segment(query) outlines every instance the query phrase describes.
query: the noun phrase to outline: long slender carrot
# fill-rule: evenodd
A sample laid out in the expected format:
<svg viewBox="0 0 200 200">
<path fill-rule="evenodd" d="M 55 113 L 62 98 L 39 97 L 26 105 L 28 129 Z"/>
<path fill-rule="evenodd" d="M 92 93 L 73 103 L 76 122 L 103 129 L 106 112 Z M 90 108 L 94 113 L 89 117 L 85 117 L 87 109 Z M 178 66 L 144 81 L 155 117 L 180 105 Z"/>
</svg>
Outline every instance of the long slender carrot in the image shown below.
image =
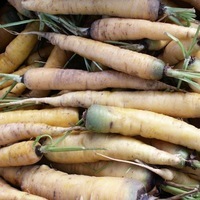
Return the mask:
<svg viewBox="0 0 200 200">
<path fill-rule="evenodd" d="M 195 36 L 197 29 L 192 27 L 186 27 L 174 24 L 167 23 L 161 22 L 152 22 L 148 20 L 136 19 L 113 18 L 103 18 L 105 19 L 101 19 L 94 21 L 89 29 L 89 34 L 93 39 L 101 41 L 114 40 L 114 41 L 123 40 L 135 40 L 142 39 L 146 38 L 154 40 L 168 40 L 170 39 L 166 33 L 167 32 L 171 34 L 175 37 L 181 39 L 193 38 Z"/>
<path fill-rule="evenodd" d="M 84 70 L 72 69 L 62 69 L 54 68 L 48 69 L 50 68 L 42 67 L 44 68 L 31 69 L 26 72 L 21 76 L 13 75 L 9 75 L 9 77 L 13 77 L 16 81 L 21 82 L 29 89 L 36 90 L 101 90 L 107 88 L 124 88 L 146 90 L 156 90 L 173 89 L 177 89 L 172 86 L 160 81 L 143 79 L 139 77 L 132 76 L 118 71 L 112 70 L 107 70 L 95 72 L 89 72 Z"/>
<path fill-rule="evenodd" d="M 185 13 L 187 9 L 180 9 L 176 12 L 177 10 L 167 6 L 160 4 L 160 1 L 156 0 L 138 0 L 130 1 L 132 0 L 127 0 L 125 4 L 123 0 L 118 0 L 117 2 L 112 0 L 94 1 L 89 0 L 85 0 L 80 3 L 79 1 L 75 0 L 64 0 L 66 1 L 60 0 L 56 1 L 56 4 L 53 0 L 49 0 L 41 3 L 40 1 L 36 0 L 37 1 L 31 0 L 22 0 L 22 6 L 28 10 L 46 13 L 57 14 L 67 14 L 100 15 L 116 16 L 128 18 L 137 18 L 146 19 L 150 20 L 155 21 L 162 15 L 166 15 L 172 18 L 188 20 L 190 20 L 186 18 L 189 16 L 183 14 L 183 16 L 187 16 L 185 18 L 180 14 L 180 10 Z M 189 13 L 193 13 L 196 11 L 192 10 L 188 10 Z"/>
<path fill-rule="evenodd" d="M 15 199 L 20 200 L 47 200 L 46 198 L 31 194 L 30 193 L 19 190 L 18 189 L 13 187 L 9 184 L 2 178 L 0 178 L 0 200 L 4 200 L 6 199 L 13 200 L 17 200 Z"/>
<path fill-rule="evenodd" d="M 200 130 L 194 126 L 187 123 L 183 121 L 166 115 L 160 114 L 150 111 L 134 109 L 126 108 L 122 108 L 109 106 L 95 105 L 91 105 L 84 115 L 85 121 L 85 127 L 89 130 L 95 131 L 103 133 L 119 133 L 123 135 L 133 136 L 138 135 L 149 138 L 154 138 L 162 140 L 187 147 L 199 151 L 200 149 Z"/>
<path fill-rule="evenodd" d="M 97 154 L 98 153 L 115 158 L 119 159 L 128 160 L 133 160 L 137 159 L 145 163 L 151 164 L 173 166 L 183 166 L 184 162 L 182 158 L 176 155 L 171 154 L 146 144 L 143 142 L 132 137 L 125 136 L 114 134 L 104 134 L 84 131 L 78 133 L 76 132 L 69 135 L 64 139 L 60 137 L 55 137 L 51 140 L 47 138 L 40 150 L 49 161 L 60 163 L 75 163 L 94 162 L 102 160 L 110 160 Z M 74 147 L 80 147 L 83 149 L 79 151 L 68 151 L 52 152 L 48 150 L 45 153 L 45 149 L 48 148 L 48 145 L 52 144 L 59 139 L 63 139 L 58 143 L 56 144 L 55 148 Z M 95 149 L 99 148 L 101 150 L 88 150 L 96 148 Z M 155 154 L 157 156 L 151 156 Z"/>
<path fill-rule="evenodd" d="M 38 150 L 41 145 L 42 144 L 38 143 L 34 146 L 34 141 L 28 140 L 30 141 L 24 141 L 12 144 L 8 146 L 0 148 L 0 166 L 3 167 L 16 166 L 20 166 L 31 165 L 40 161 L 43 155 L 42 154 L 39 150 Z"/>
<path fill-rule="evenodd" d="M 22 100 L 0 104 L 0 107 L 6 107 L 18 105 L 32 104 L 40 104 L 44 103 L 56 107 L 78 107 L 87 108 L 93 104 L 107 105 L 128 108 L 132 108 L 151 111 L 179 118 L 196 118 L 200 117 L 200 94 L 192 92 L 178 92 L 156 91 L 96 91 L 92 91 L 88 90 L 86 91 L 82 91 L 68 92 L 63 94 L 59 96 L 52 97 L 38 98 L 29 98 Z"/>
<path fill-rule="evenodd" d="M 132 200 L 132 199 L 139 200 L 146 192 L 146 191 L 142 183 L 133 179 L 128 178 L 114 177 L 99 177 L 79 175 L 69 175 L 66 173 L 50 168 L 46 165 L 33 165 L 33 166 L 1 168 L 0 173 L 2 177 L 9 182 L 20 187 L 23 191 L 27 191 L 33 194 L 41 196 L 51 200 L 81 199 L 87 200 L 92 199 L 96 200 L 99 199 L 104 199 L 117 200 L 115 199 Z"/>
<path fill-rule="evenodd" d="M 123 49 L 119 47 L 90 39 L 72 35 L 68 35 L 51 32 L 30 32 L 26 34 L 36 34 L 49 40 L 53 44 L 58 46 L 62 49 L 68 50 L 76 53 L 88 59 L 104 65 L 119 71 L 126 73 L 130 75 L 137 76 L 142 78 L 147 79 L 159 80 L 166 76 L 186 81 L 192 78 L 199 77 L 198 73 L 192 74 L 186 71 L 178 71 L 173 69 L 165 64 L 162 60 L 150 55 L 142 53 L 135 52 L 127 49 Z M 113 56 L 107 56 L 111 54 Z"/>
<path fill-rule="evenodd" d="M 5 124 L 12 123 L 21 122 L 28 123 L 26 122 L 33 123 L 43 123 L 54 126 L 60 126 L 67 127 L 75 125 L 78 122 L 79 118 L 78 109 L 74 108 L 71 108 L 67 107 L 69 108 L 50 108 L 26 110 L 17 110 L 5 112 L 1 112 L 0 115 L 0 124 Z"/>
<path fill-rule="evenodd" d="M 63 133 L 72 129 L 76 129 L 76 127 L 71 128 L 69 127 L 51 126 L 43 123 L 39 123 L 35 122 L 35 123 L 30 122 L 26 123 L 18 122 L 20 123 L 13 123 L 1 124 L 0 127 L 0 145 L 6 145 L 20 141 L 29 139 L 34 138 L 40 135 L 47 134 L 53 137 L 60 135 L 64 134 Z M 78 130 L 81 127 L 77 127 Z"/>
</svg>

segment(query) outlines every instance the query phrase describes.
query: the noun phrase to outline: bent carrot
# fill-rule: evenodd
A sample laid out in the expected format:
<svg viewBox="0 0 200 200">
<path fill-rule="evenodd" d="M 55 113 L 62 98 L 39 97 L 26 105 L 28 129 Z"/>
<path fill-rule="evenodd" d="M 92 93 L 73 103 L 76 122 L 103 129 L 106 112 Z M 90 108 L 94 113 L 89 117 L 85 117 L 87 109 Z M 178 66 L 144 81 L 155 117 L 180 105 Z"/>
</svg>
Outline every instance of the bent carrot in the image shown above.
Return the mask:
<svg viewBox="0 0 200 200">
<path fill-rule="evenodd" d="M 179 118 L 196 118 L 200 117 L 200 94 L 192 92 L 178 92 L 156 91 L 96 91 L 92 91 L 88 90 L 86 91 L 82 91 L 68 92 L 63 94 L 59 96 L 40 98 L 29 98 L 22 100 L 0 104 L 0 107 L 7 107 L 17 105 L 36 104 L 40 104 L 44 103 L 56 107 L 78 107 L 87 108 L 93 104 L 106 105 L 128 108 L 132 108 L 151 111 Z"/>
<path fill-rule="evenodd" d="M 0 66 L 1 64 L 0 72 L 9 73 L 13 72 L 14 71 L 23 63 L 30 53 L 36 44 L 38 40 L 37 36 L 35 35 L 27 35 L 21 34 L 16 36 L 7 46 L 5 50 L 5 52 L 0 54 Z M 35 22 L 28 24 L 22 32 L 23 33 L 29 31 L 39 30 L 39 24 L 38 22 Z"/>
<path fill-rule="evenodd" d="M 166 115 L 160 114 L 150 111 L 134 109 L 126 108 L 122 108 L 110 106 L 91 105 L 84 115 L 85 123 L 85 127 L 89 130 L 104 133 L 119 133 L 123 135 L 131 136 L 140 135 L 143 137 L 160 139 L 161 140 L 184 146 L 195 150 L 200 151 L 200 130 L 194 126 L 187 123 L 183 121 Z"/>
<path fill-rule="evenodd" d="M 46 198 L 31 194 L 27 192 L 22 191 L 15 188 L 10 185 L 4 180 L 1 177 L 0 180 L 0 200 L 4 200 L 6 199 L 13 200 L 17 200 L 15 199 L 20 200 L 47 200 Z"/>
<path fill-rule="evenodd" d="M 41 152 L 38 150 L 42 144 L 38 143 L 34 146 L 34 141 L 28 140 L 30 141 L 24 141 L 12 144 L 8 146 L 0 148 L 0 165 L 1 167 L 18 166 L 22 166 L 35 164 L 41 160 L 42 156 Z"/>
<path fill-rule="evenodd" d="M 143 79 L 139 77 L 134 77 L 130 75 L 117 71 L 113 70 L 109 70 L 94 72 L 89 72 L 84 70 L 72 69 L 61 69 L 53 68 L 49 69 L 45 67 L 42 68 L 30 69 L 21 76 L 13 75 L 14 79 L 18 81 L 23 83 L 28 89 L 37 90 L 99 90 L 107 88 L 125 88 L 145 90 L 158 90 L 171 89 L 175 89 L 174 87 L 164 83 L 160 81 Z"/>
<path fill-rule="evenodd" d="M 132 199 L 139 200 L 141 195 L 145 194 L 146 191 L 142 183 L 133 179 L 128 178 L 114 177 L 99 177 L 79 175 L 68 175 L 68 174 L 51 168 L 46 165 L 32 165 L 34 166 L 16 167 L 1 168 L 0 173 L 2 177 L 9 182 L 20 187 L 23 191 L 27 191 L 33 194 L 41 196 L 51 200 L 81 199 L 87 200 L 92 199 L 96 200 L 99 199 L 104 199 L 117 200 L 115 199 L 132 200 Z M 57 185 L 60 187 L 55 187 Z"/>
<path fill-rule="evenodd" d="M 11 123 L 1 124 L 0 127 L 0 145 L 6 145 L 17 142 L 23 140 L 32 139 L 30 138 L 35 138 L 40 135 L 47 134 L 53 137 L 60 135 L 67 131 L 76 129 L 76 127 L 71 128 L 69 127 L 51 126 L 46 124 L 40 123 L 35 122 L 35 123 L 30 122 L 26 123 L 19 122 L 17 123 Z M 80 129 L 80 127 L 77 127 L 77 129 Z"/>
</svg>

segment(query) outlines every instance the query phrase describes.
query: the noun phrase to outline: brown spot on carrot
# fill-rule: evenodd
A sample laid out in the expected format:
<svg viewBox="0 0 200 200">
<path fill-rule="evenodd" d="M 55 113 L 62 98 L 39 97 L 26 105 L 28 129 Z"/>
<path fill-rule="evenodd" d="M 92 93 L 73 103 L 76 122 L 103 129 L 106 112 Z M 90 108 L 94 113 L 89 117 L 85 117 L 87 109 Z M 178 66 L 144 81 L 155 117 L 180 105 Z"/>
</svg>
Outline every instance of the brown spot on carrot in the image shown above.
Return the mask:
<svg viewBox="0 0 200 200">
<path fill-rule="evenodd" d="M 112 120 L 109 124 L 110 129 L 112 129 L 113 125 L 113 124 Z"/>
</svg>

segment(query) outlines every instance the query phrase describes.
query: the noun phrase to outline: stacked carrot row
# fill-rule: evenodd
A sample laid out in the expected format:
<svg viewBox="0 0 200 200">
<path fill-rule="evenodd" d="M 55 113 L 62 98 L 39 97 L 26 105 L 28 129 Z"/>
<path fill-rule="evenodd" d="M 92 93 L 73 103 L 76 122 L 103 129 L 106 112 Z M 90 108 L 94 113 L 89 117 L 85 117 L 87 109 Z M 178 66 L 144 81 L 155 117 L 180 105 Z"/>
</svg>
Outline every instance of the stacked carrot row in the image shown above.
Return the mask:
<svg viewBox="0 0 200 200">
<path fill-rule="evenodd" d="M 0 18 L 1 25 L 0 36 L 3 41 L 0 45 L 0 184 L 0 199 L 42 199 L 57 200 L 92 199 L 131 200 L 171 198 L 176 199 L 199 199 L 200 173 L 200 107 L 200 73 L 199 20 L 200 5 L 198 1 L 140 0 L 107 0 L 97 1 L 85 0 L 81 1 L 73 0 L 42 1 L 38 0 L 10 0 L 2 2 Z M 13 18 L 8 18 L 9 12 L 13 13 Z"/>
</svg>

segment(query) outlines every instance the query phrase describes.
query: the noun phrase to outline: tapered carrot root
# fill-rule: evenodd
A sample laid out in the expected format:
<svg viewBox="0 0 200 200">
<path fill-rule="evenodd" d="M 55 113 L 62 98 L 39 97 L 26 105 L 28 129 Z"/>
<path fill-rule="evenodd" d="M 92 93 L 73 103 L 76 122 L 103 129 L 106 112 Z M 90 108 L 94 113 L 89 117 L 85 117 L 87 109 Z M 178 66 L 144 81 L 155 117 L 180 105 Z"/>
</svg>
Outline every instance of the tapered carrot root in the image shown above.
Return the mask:
<svg viewBox="0 0 200 200">
<path fill-rule="evenodd" d="M 82 147 L 83 149 L 79 151 L 51 152 L 45 152 L 45 146 L 50 144 L 52 142 L 48 139 L 46 140 L 43 147 L 39 148 L 41 152 L 44 152 L 44 156 L 50 161 L 61 163 L 73 163 L 94 162 L 102 160 L 107 160 L 109 159 L 97 154 L 98 153 L 115 158 L 120 159 L 129 160 L 133 160 L 138 159 L 146 163 L 152 164 L 163 165 L 180 166 L 184 165 L 181 157 L 156 149 L 156 148 L 146 144 L 141 141 L 136 139 L 132 137 L 110 134 L 102 134 L 90 132 L 82 132 L 78 134 L 70 134 L 63 140 L 56 145 L 56 147 Z M 100 150 L 86 150 L 88 147 L 93 149 L 100 148 Z M 54 137 L 52 141 L 56 141 L 59 137 Z M 155 154 L 157 156 L 151 156 Z"/>
<path fill-rule="evenodd" d="M 34 146 L 33 147 L 34 141 L 29 140 L 31 141 L 24 141 L 17 143 L 12 144 L 8 146 L 0 148 L 0 165 L 1 167 L 18 166 L 22 166 L 35 164 L 41 160 L 42 156 L 41 152 L 37 149 L 39 149 L 41 145 L 38 143 Z"/>
<path fill-rule="evenodd" d="M 15 38 L 9 44 L 6 48 L 4 53 L 0 54 L 0 66 L 1 64 L 0 72 L 6 73 L 10 73 L 14 71 L 23 63 L 30 53 L 36 44 L 38 40 L 36 35 L 28 35 L 20 34 Z M 29 31 L 35 31 L 39 29 L 39 23 L 37 22 L 33 22 L 35 23 L 28 24 L 26 27 L 22 32 L 23 33 Z"/>
<path fill-rule="evenodd" d="M 146 38 L 154 40 L 170 40 L 169 36 L 165 33 L 167 32 L 171 34 L 175 37 L 181 39 L 193 38 L 195 36 L 197 29 L 195 28 L 182 26 L 168 23 L 160 22 L 152 22 L 148 20 L 136 19 L 111 18 L 105 18 L 95 21 L 91 26 L 90 31 L 90 35 L 93 39 L 101 41 L 112 40 L 116 41 L 119 40 L 135 40 L 142 39 Z"/>
<path fill-rule="evenodd" d="M 164 71 L 165 67 L 165 63 L 161 60 L 149 55 L 132 51 L 127 49 L 123 49 L 119 47 L 90 39 L 72 35 L 59 34 L 51 32 L 34 32 L 26 34 L 37 34 L 40 36 L 45 38 L 50 41 L 53 45 L 57 45 L 62 49 L 74 52 L 90 60 L 92 60 L 119 71 L 126 73 L 130 75 L 136 76 L 147 79 L 151 79 L 160 80 L 163 76 Z M 109 54 L 112 53 L 112 57 L 108 57 Z"/>
<path fill-rule="evenodd" d="M 85 125 L 88 130 L 96 131 L 103 133 L 119 133 L 123 135 L 130 135 L 128 136 L 140 135 L 143 137 L 160 139 L 169 142 L 187 147 L 195 150 L 200 151 L 200 130 L 194 126 L 187 123 L 183 121 L 166 115 L 160 114 L 154 112 L 143 110 L 124 108 L 115 107 L 109 106 L 95 105 L 91 105 L 85 114 Z"/>
<path fill-rule="evenodd" d="M 0 125 L 0 145 L 5 145 L 13 143 L 19 141 L 34 138 L 41 135 L 46 134 L 47 134 L 53 137 L 61 135 L 65 132 L 70 130 L 73 129 L 73 130 L 77 127 L 69 128 L 71 127 L 68 128 L 56 126 L 51 126 L 46 124 L 38 123 L 22 123 L 18 122 L 20 123 L 12 123 L 4 124 Z M 76 128 L 79 129 L 79 127 Z"/>
<path fill-rule="evenodd" d="M 117 199 L 130 200 L 134 199 L 139 200 L 141 196 L 146 192 L 144 187 L 142 183 L 130 178 L 110 177 L 99 177 L 79 175 L 69 175 L 66 173 L 53 169 L 52 169 L 45 165 L 37 165 L 33 166 L 29 166 L 18 168 L 19 167 L 1 168 L 0 173 L 7 181 L 12 183 L 21 187 L 23 191 L 27 191 L 31 193 L 44 197 L 50 200 L 82 199 L 87 200 L 92 199 L 96 200 L 101 199 L 108 199 L 113 200 Z M 54 187 L 59 183 L 59 187 Z"/>
<path fill-rule="evenodd" d="M 1 112 L 0 115 L 0 124 L 6 124 L 11 123 L 22 122 L 27 123 L 25 122 L 34 123 L 43 123 L 54 126 L 60 126 L 67 127 L 75 125 L 78 121 L 79 118 L 77 109 L 69 108 L 45 108 L 47 109 L 29 110 L 18 110 L 5 112 Z"/>
<path fill-rule="evenodd" d="M 117 1 L 109 0 L 97 1 L 85 0 L 80 3 L 78 1 L 70 0 L 65 1 L 59 0 L 55 2 L 51 0 L 43 2 L 30 0 L 23 0 L 22 2 L 22 6 L 28 10 L 36 11 L 45 13 L 58 14 L 84 14 L 89 15 L 87 14 L 94 15 L 109 15 L 122 17 L 133 18 L 142 18 L 151 20 L 155 21 L 158 17 L 158 13 L 161 7 L 160 6 L 160 2 L 157 0 L 149 0 L 151 1 L 143 0 L 144 1 L 139 0 L 129 1 L 131 0 L 127 0 L 125 4 L 123 0 Z M 143 12 L 138 11 L 143 9 Z M 50 6 L 53 5 L 55 6 Z"/>
<path fill-rule="evenodd" d="M 173 87 L 162 82 L 154 80 L 148 80 L 137 77 L 134 77 L 127 74 L 112 70 L 108 70 L 96 72 L 90 72 L 82 70 L 72 69 L 59 69 L 53 68 L 49 69 L 45 68 L 32 69 L 28 70 L 22 77 L 21 81 L 24 83 L 27 88 L 37 90 L 99 90 L 107 88 L 126 88 L 146 90 L 154 90 L 173 89 Z M 37 76 L 34 75 L 37 74 Z"/>
<path fill-rule="evenodd" d="M 26 99 L 15 102 L 6 103 L 2 103 L 0 106 L 3 107 L 15 105 L 32 103 L 37 104 L 43 103 L 51 105 L 57 107 L 78 107 L 87 108 L 93 104 L 107 105 L 128 108 L 132 108 L 151 111 L 176 117 L 183 118 L 195 118 L 200 117 L 200 94 L 196 93 L 186 92 L 188 93 L 180 92 L 143 91 L 107 91 L 91 91 L 83 91 L 69 92 L 64 94 L 60 96 L 52 97 L 38 98 L 34 98 Z"/>
<path fill-rule="evenodd" d="M 31 194 L 27 192 L 21 191 L 15 188 L 10 185 L 4 180 L 1 177 L 0 179 L 0 200 L 4 200 L 6 199 L 13 200 L 17 200 L 15 199 L 20 200 L 46 200 L 48 199 L 35 195 Z"/>
<path fill-rule="evenodd" d="M 121 177 L 132 178 L 139 181 L 143 183 L 147 191 L 151 191 L 150 190 L 154 184 L 155 178 L 154 174 L 150 171 L 144 168 L 126 163 L 111 161 L 97 161 L 99 162 L 90 163 L 66 164 L 56 163 L 52 163 L 51 161 L 51 166 L 56 169 L 60 170 L 69 174 L 79 174 L 93 176 L 102 176 Z"/>
</svg>

